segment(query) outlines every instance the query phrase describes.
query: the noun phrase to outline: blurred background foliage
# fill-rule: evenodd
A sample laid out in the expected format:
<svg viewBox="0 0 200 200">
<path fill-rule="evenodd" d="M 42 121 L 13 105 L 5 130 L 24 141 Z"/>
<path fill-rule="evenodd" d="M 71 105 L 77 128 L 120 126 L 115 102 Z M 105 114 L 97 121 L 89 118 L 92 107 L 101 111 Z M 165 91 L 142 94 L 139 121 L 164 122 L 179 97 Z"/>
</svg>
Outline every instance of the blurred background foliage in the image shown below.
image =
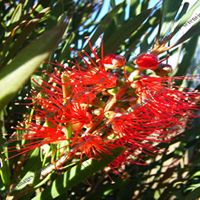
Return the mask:
<svg viewBox="0 0 200 200">
<path fill-rule="evenodd" d="M 132 165 L 126 165 L 127 176 L 122 178 L 118 176 L 106 174 L 99 170 L 103 168 L 109 160 L 103 163 L 98 162 L 94 163 L 88 168 L 86 163 L 84 169 L 78 169 L 71 165 L 65 172 L 53 172 L 43 179 L 39 179 L 41 168 L 46 167 L 50 162 L 49 158 L 42 158 L 38 149 L 27 155 L 23 155 L 10 160 L 4 160 L 10 155 L 7 151 L 7 141 L 13 132 L 12 126 L 16 126 L 17 122 L 22 120 L 24 113 L 29 112 L 23 104 L 25 95 L 29 94 L 32 85 L 31 78 L 39 79 L 44 69 L 51 69 L 51 63 L 59 63 L 64 64 L 66 60 L 77 55 L 69 49 L 81 50 L 85 49 L 89 52 L 89 47 L 85 38 L 89 36 L 93 44 L 98 44 L 98 39 L 103 33 L 104 49 L 105 53 L 116 53 L 127 56 L 128 65 L 133 66 L 132 60 L 141 52 L 146 52 L 152 47 L 156 39 L 165 39 L 170 36 L 174 37 L 167 40 L 167 44 L 176 46 L 168 51 L 161 54 L 161 58 L 168 54 L 172 55 L 167 62 L 173 66 L 174 71 L 172 75 L 182 76 L 187 74 L 194 75 L 200 73 L 200 51 L 199 47 L 200 19 L 199 14 L 191 24 L 186 24 L 200 7 L 200 0 L 187 2 L 182 0 L 171 1 L 167 0 L 160 1 L 138 0 L 127 0 L 122 1 L 112 0 L 101 1 L 93 0 L 23 0 L 7 1 L 1 0 L 0 5 L 0 96 L 0 106 L 1 110 L 0 117 L 0 150 L 1 154 L 0 165 L 0 199 L 112 199 L 146 199 L 182 199 L 198 199 L 200 195 L 200 161 L 199 118 L 189 124 L 190 128 L 184 131 L 182 135 L 169 144 L 161 145 L 163 152 L 153 156 L 144 158 L 150 164 L 146 166 Z M 192 83 L 182 82 L 185 87 L 199 88 L 199 81 L 194 80 Z M 93 172 L 94 176 L 88 176 Z"/>
</svg>

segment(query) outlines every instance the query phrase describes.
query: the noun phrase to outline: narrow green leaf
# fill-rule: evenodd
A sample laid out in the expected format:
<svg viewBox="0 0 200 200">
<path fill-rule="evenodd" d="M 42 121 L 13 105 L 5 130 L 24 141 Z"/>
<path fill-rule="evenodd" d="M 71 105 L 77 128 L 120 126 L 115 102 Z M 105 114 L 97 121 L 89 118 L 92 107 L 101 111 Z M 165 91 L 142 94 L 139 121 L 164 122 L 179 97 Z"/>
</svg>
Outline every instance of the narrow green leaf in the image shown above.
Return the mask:
<svg viewBox="0 0 200 200">
<path fill-rule="evenodd" d="M 121 8 L 122 8 L 124 4 L 123 2 L 118 5 L 112 10 L 102 18 L 100 23 L 98 24 L 97 28 L 92 37 L 91 40 L 92 43 L 96 42 L 96 41 L 99 37 L 109 26 L 112 21 L 114 16 L 118 13 Z M 85 50 L 89 49 L 88 48 L 88 47 L 89 46 L 85 47 Z"/>
<path fill-rule="evenodd" d="M 129 20 L 125 22 L 120 26 L 118 28 L 115 32 L 110 38 L 106 39 L 105 48 L 105 52 L 108 53 L 115 52 L 118 48 L 124 41 L 126 39 L 136 31 L 149 16 L 151 14 L 152 10 L 153 9 L 149 9 L 144 11 L 139 15 L 135 16 L 134 18 L 130 18 Z"/>
<path fill-rule="evenodd" d="M 34 30 L 38 24 L 40 19 L 33 19 L 35 20 L 30 20 L 26 25 L 26 26 L 21 29 L 21 33 L 20 33 L 19 37 L 17 37 L 11 49 L 9 48 L 6 48 L 4 51 L 4 55 L 8 53 L 8 54 L 2 61 L 3 64 L 1 64 L 2 66 L 6 64 L 18 53 L 19 49 L 21 49 L 26 41 L 27 41 L 27 36 L 29 36 Z M 13 42 L 13 37 L 11 37 L 9 41 L 12 42 Z M 8 46 L 6 45 L 8 47 L 10 46 L 8 44 Z"/>
<path fill-rule="evenodd" d="M 26 82 L 31 75 L 44 60 L 47 59 L 50 54 L 56 46 L 62 37 L 67 25 L 67 23 L 63 22 L 51 30 L 45 33 L 40 37 L 27 46 L 26 48 L 22 49 L 12 61 L 0 71 L 0 109 L 1 109 L 7 104 L 11 101 L 11 100 L 22 87 Z"/>
<path fill-rule="evenodd" d="M 23 169 L 19 175 L 19 181 L 16 185 L 12 190 L 10 194 L 13 195 L 21 190 L 34 183 L 36 183 L 33 181 L 37 181 L 37 180 L 40 175 L 40 171 L 42 166 L 40 165 L 42 164 L 40 160 L 39 152 L 40 152 L 39 148 L 36 148 L 31 154 L 28 159 L 28 162 L 25 162 Z"/>
<path fill-rule="evenodd" d="M 182 2 L 182 0 L 170 1 L 172 0 L 165 0 L 163 1 L 162 12 L 162 24 L 161 33 L 161 37 L 165 36 L 165 35 L 170 32 L 169 31 L 171 28 L 173 26 L 175 17 Z"/>
<path fill-rule="evenodd" d="M 190 38 L 200 34 L 200 22 L 190 28 L 176 43 L 172 46 L 176 46 L 184 42 Z"/>
<path fill-rule="evenodd" d="M 191 192 L 187 195 L 185 196 L 184 200 L 197 200 L 200 196 L 200 187 Z"/>
<path fill-rule="evenodd" d="M 145 23 L 140 26 L 135 33 L 130 36 L 132 37 L 129 37 L 130 41 L 129 42 L 130 46 L 128 46 L 128 50 L 125 55 L 131 54 L 131 52 L 133 52 L 137 45 L 140 45 L 141 51 L 142 52 L 143 52 L 147 51 L 150 47 L 151 46 L 148 42 L 148 40 L 152 32 L 157 25 L 159 21 L 158 22 L 158 18 L 160 14 L 160 12 L 158 11 L 154 13 L 154 15 L 149 18 L 148 19 Z M 143 37 L 143 41 L 141 41 L 141 37 Z M 145 38 L 144 36 L 145 34 Z"/>
<path fill-rule="evenodd" d="M 150 1 L 148 0 L 143 0 L 141 4 L 141 10 L 145 10 L 148 9 L 149 5 L 150 5 Z"/>
<path fill-rule="evenodd" d="M 181 28 L 184 24 L 186 24 L 189 19 L 193 14 L 195 10 L 199 7 L 200 7 L 200 1 L 198 0 L 197 0 L 193 6 L 189 9 L 185 15 L 183 15 L 178 22 L 178 23 L 173 32 L 172 35 L 175 35 Z"/>
<path fill-rule="evenodd" d="M 130 14 L 131 18 L 133 16 L 135 16 L 141 12 L 141 4 L 139 0 L 130 0 Z"/>
<path fill-rule="evenodd" d="M 184 52 L 183 53 L 183 57 L 180 64 L 179 63 L 179 68 L 176 74 L 176 76 L 182 76 L 186 74 L 187 72 L 187 71 L 191 65 L 192 64 L 192 60 L 194 56 L 195 50 L 197 46 L 198 38 L 198 36 L 194 37 L 188 42 L 183 45 Z"/>
<path fill-rule="evenodd" d="M 6 137 L 5 132 L 6 134 L 5 125 L 5 121 L 4 110 L 0 111 L 0 153 L 1 151 L 0 160 L 0 182 L 2 185 L 3 186 L 9 186 L 10 184 L 10 183 L 11 174 L 9 166 L 9 161 L 5 159 L 8 157 L 8 153 L 7 151 L 8 149 L 4 146 L 6 139 L 5 139 Z"/>
<path fill-rule="evenodd" d="M 2 182 L 5 186 L 9 186 L 9 185 L 11 181 L 10 177 L 11 178 L 10 168 L 9 170 L 8 162 L 4 160 L 1 160 L 1 163 L 2 165 L 0 169 L 0 178 Z M 2 156 L 3 159 L 6 159 L 4 158 L 6 157 Z"/>
<path fill-rule="evenodd" d="M 180 13 L 177 14 L 176 20 L 179 20 L 182 16 L 183 18 L 183 14 L 184 16 L 187 11 L 189 7 L 189 3 L 187 2 L 185 2 L 180 12 Z"/>
<path fill-rule="evenodd" d="M 57 178 L 53 181 L 52 186 L 46 188 L 43 192 L 39 194 L 31 200 L 55 199 L 53 198 L 55 198 L 62 194 L 66 193 L 68 189 L 74 186 L 83 181 L 99 170 L 104 168 L 106 166 L 112 161 L 122 152 L 122 148 L 118 148 L 114 150 L 112 155 L 104 155 L 100 161 L 98 160 L 92 160 L 90 159 L 84 162 L 80 165 L 73 166 L 69 171 L 65 172 L 62 176 L 57 176 Z"/>
<path fill-rule="evenodd" d="M 22 9 L 23 7 L 21 3 L 19 3 L 14 11 L 10 21 L 11 23 L 11 24 L 16 22 L 20 20 L 19 19 L 21 18 L 22 13 Z"/>
<path fill-rule="evenodd" d="M 14 189 L 15 191 L 20 190 L 21 190 L 27 186 L 27 185 L 31 185 L 33 182 L 35 177 L 35 173 L 30 171 L 28 171 L 25 175 L 16 186 Z"/>
<path fill-rule="evenodd" d="M 36 148 L 31 154 L 28 159 L 28 162 L 25 162 L 23 169 L 23 170 L 20 175 L 21 175 L 21 177 L 25 175 L 28 171 L 31 171 L 35 173 L 40 174 L 40 171 L 42 167 L 42 164 L 40 158 L 40 149 L 38 148 Z"/>
</svg>

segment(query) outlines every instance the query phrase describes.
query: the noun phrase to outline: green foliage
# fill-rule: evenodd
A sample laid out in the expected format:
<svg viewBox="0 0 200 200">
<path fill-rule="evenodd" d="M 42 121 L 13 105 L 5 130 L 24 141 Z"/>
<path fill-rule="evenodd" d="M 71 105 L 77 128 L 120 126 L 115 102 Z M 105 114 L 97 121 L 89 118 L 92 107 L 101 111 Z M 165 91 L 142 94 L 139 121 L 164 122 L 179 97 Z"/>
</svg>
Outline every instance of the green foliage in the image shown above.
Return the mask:
<svg viewBox="0 0 200 200">
<path fill-rule="evenodd" d="M 56 46 L 63 34 L 66 28 L 67 24 L 65 22 L 61 22 L 63 23 L 55 27 L 50 31 L 47 32 L 40 36 L 40 38 L 31 43 L 25 48 L 19 52 L 13 60 L 7 65 L 2 68 L 0 72 L 0 90 L 2 91 L 0 97 L 0 109 L 2 109 L 13 97 L 21 88 L 26 82 L 29 77 L 30 77 L 40 64 L 46 60 L 55 46 Z"/>
<path fill-rule="evenodd" d="M 200 1 L 196 1 L 189 9 L 189 3 L 185 3 L 181 8 L 182 0 L 177 1 L 163 0 L 161 5 L 152 7 L 149 0 L 138 0 L 124 1 L 118 5 L 114 0 L 103 1 L 105 5 L 109 5 L 109 10 L 106 14 L 101 1 L 90 0 L 70 1 L 58 0 L 53 1 L 47 0 L 24 0 L 18 1 L 0 2 L 1 11 L 0 16 L 0 38 L 1 42 L 0 49 L 0 107 L 1 111 L 0 116 L 0 156 L 3 165 L 0 169 L 0 200 L 13 195 L 13 199 L 82 199 L 168 199 L 196 199 L 200 197 L 200 163 L 199 118 L 191 124 L 191 129 L 187 130 L 178 138 L 169 145 L 159 146 L 164 149 L 162 154 L 149 158 L 143 158 L 151 164 L 146 166 L 132 165 L 126 166 L 127 176 L 122 178 L 112 174 L 112 184 L 107 174 L 100 171 L 120 153 L 116 152 L 110 157 L 105 157 L 104 161 L 94 161 L 88 164 L 88 159 L 80 165 L 68 164 L 65 169 L 58 174 L 55 169 L 41 179 L 42 168 L 53 167 L 49 154 L 52 154 L 51 150 L 47 150 L 47 157 L 43 157 L 39 149 L 35 149 L 32 153 L 23 155 L 7 160 L 12 154 L 7 151 L 8 140 L 13 132 L 10 126 L 16 126 L 17 122 L 27 111 L 24 107 L 14 105 L 18 100 L 22 100 L 30 92 L 31 84 L 31 77 L 41 78 L 43 69 L 49 68 L 48 63 L 55 62 L 63 63 L 75 54 L 70 52 L 70 47 L 79 50 L 83 49 L 90 50 L 85 38 L 89 36 L 93 44 L 104 33 L 104 39 L 105 53 L 121 53 L 127 57 L 130 65 L 133 65 L 132 61 L 138 53 L 147 51 L 154 45 L 156 37 L 161 39 L 176 35 L 173 49 L 167 52 L 173 56 L 173 62 L 176 75 L 185 75 L 190 72 L 192 74 L 199 70 L 200 62 L 195 68 L 191 67 L 199 50 L 199 37 L 200 29 L 199 24 L 200 18 L 184 35 L 180 30 L 193 14 L 194 10 L 200 6 Z M 160 56 L 166 56 L 165 52 Z"/>
<path fill-rule="evenodd" d="M 56 176 L 54 181 L 53 181 L 51 186 L 45 189 L 45 191 L 44 191 L 34 198 L 32 199 L 36 200 L 49 198 L 47 199 L 58 197 L 58 196 L 66 193 L 66 190 L 81 182 L 85 181 L 85 180 L 99 170 L 103 168 L 109 164 L 110 162 L 114 160 L 114 158 L 122 152 L 122 149 L 116 149 L 113 151 L 113 155 L 108 156 L 106 155 L 102 157 L 102 161 L 94 160 L 87 160 L 85 161 L 81 164 L 75 166 L 66 171 L 62 176 Z"/>
</svg>

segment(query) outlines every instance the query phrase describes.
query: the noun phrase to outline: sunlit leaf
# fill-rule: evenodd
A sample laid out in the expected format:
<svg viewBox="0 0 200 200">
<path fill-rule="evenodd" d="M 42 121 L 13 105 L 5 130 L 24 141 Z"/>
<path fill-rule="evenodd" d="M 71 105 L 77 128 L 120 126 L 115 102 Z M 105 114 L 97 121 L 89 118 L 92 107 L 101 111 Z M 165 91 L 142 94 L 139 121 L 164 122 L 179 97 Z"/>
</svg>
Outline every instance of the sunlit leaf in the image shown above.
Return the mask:
<svg viewBox="0 0 200 200">
<path fill-rule="evenodd" d="M 182 2 L 182 0 L 170 1 L 172 0 L 165 0 L 163 1 L 162 12 L 162 20 L 161 37 L 162 37 L 169 33 L 169 32 L 173 26 L 175 17 Z"/>
<path fill-rule="evenodd" d="M 200 34 L 200 22 L 190 28 L 183 36 L 179 39 L 178 40 L 173 46 L 179 45 L 180 44 L 184 42 L 190 38 Z"/>
<path fill-rule="evenodd" d="M 66 28 L 67 24 L 63 22 L 59 25 L 55 27 L 51 30 L 43 34 L 41 37 L 34 41 L 25 48 L 21 50 L 13 60 L 6 66 L 0 71 L 0 91 L 1 89 L 0 98 L 0 109 L 1 109 L 7 104 L 11 101 L 12 97 L 13 98 L 26 82 L 33 72 L 38 68 L 41 63 L 45 61 L 56 46 L 60 40 Z"/>
<path fill-rule="evenodd" d="M 105 48 L 105 52 L 107 53 L 116 52 L 117 48 L 118 50 L 119 45 L 123 43 L 125 39 L 126 39 L 138 29 L 144 21 L 148 18 L 151 13 L 152 9 L 147 9 L 149 10 L 144 11 L 140 14 L 137 16 L 126 21 L 120 26 L 118 28 L 111 37 L 110 37 L 106 39 Z"/>
<path fill-rule="evenodd" d="M 15 11 L 14 11 L 10 21 L 12 22 L 10 23 L 14 23 L 18 21 L 20 20 L 18 19 L 20 19 L 22 14 L 22 10 L 23 8 L 21 3 L 19 3 L 16 8 Z"/>
<path fill-rule="evenodd" d="M 35 200 L 50 199 L 55 198 L 62 194 L 66 193 L 68 189 L 72 187 L 85 180 L 93 174 L 99 170 L 104 168 L 106 166 L 112 161 L 122 152 L 122 148 L 119 148 L 114 150 L 112 155 L 103 155 L 101 160 L 93 160 L 93 161 L 90 159 L 86 161 L 84 161 L 81 165 L 77 165 L 73 167 L 68 171 L 63 174 L 62 176 L 58 176 L 53 182 L 51 186 L 47 188 L 41 193 L 34 198 L 32 199 Z"/>
</svg>

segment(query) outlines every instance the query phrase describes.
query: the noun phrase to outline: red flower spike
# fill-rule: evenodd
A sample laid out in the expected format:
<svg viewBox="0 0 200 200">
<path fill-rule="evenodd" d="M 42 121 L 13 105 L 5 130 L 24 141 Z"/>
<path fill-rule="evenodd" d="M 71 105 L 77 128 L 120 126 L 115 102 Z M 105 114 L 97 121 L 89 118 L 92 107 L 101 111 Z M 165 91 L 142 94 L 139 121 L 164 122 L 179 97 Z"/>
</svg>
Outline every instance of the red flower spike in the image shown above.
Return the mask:
<svg viewBox="0 0 200 200">
<path fill-rule="evenodd" d="M 139 97 L 139 103 L 148 107 L 162 119 L 162 118 L 169 119 L 169 122 L 173 123 L 174 121 L 174 127 L 179 121 L 179 125 L 185 117 L 189 116 L 194 117 L 190 115 L 191 111 L 199 110 L 198 106 L 196 104 L 199 98 L 199 93 L 195 92 L 181 91 L 173 85 L 174 85 L 173 81 L 177 79 L 179 78 L 164 77 L 145 77 L 136 82 L 137 91 L 136 89 L 136 92 Z M 180 76 L 179 79 L 182 78 Z"/>
<path fill-rule="evenodd" d="M 143 70 L 148 69 L 154 70 L 157 69 L 158 66 L 160 62 L 159 61 L 156 55 L 152 54 L 144 53 L 142 54 L 141 54 L 137 57 L 135 61 L 134 61 L 136 65 L 137 65 L 139 69 Z"/>
<path fill-rule="evenodd" d="M 74 140 L 72 140 L 71 144 L 72 150 L 72 154 L 77 155 L 75 154 L 80 154 L 80 158 L 81 160 L 83 159 L 83 155 L 87 156 L 89 158 L 101 158 L 101 155 L 102 153 L 110 155 L 111 153 L 111 151 L 110 151 L 113 147 L 113 145 L 106 142 L 99 136 L 95 135 L 87 135 Z"/>
<path fill-rule="evenodd" d="M 72 89 L 71 88 L 74 99 L 82 99 L 82 102 L 86 102 L 90 101 L 90 102 L 95 98 L 97 94 L 107 89 L 111 88 L 116 87 L 116 85 L 117 77 L 114 75 L 100 68 L 98 69 L 94 68 L 90 68 L 86 70 L 79 70 L 73 69 L 73 70 L 69 75 L 71 82 L 70 84 Z"/>
<path fill-rule="evenodd" d="M 92 123 L 92 114 L 89 112 L 87 107 L 84 107 L 77 103 L 73 104 L 69 104 L 61 110 L 60 111 L 55 117 L 57 122 L 57 124 L 62 123 L 66 125 L 71 125 L 73 130 L 76 131 L 81 131 L 81 129 L 85 126 L 91 125 Z"/>
<path fill-rule="evenodd" d="M 185 91 L 181 91 L 176 87 L 172 81 L 185 78 L 159 77 L 138 77 L 137 81 L 127 83 L 126 73 L 120 73 L 126 77 L 119 80 L 116 73 L 109 69 L 115 69 L 124 66 L 126 61 L 124 57 L 113 54 L 108 55 L 103 59 L 103 51 L 100 59 L 95 49 L 89 43 L 93 56 L 92 58 L 85 50 L 78 54 L 82 62 L 74 61 L 72 67 L 65 67 L 55 68 L 53 73 L 45 73 L 49 79 L 41 84 L 34 81 L 40 91 L 34 90 L 32 93 L 32 104 L 34 113 L 27 117 L 27 123 L 23 126 L 16 128 L 20 131 L 24 131 L 22 138 L 28 141 L 22 148 L 22 153 L 32 150 L 45 144 L 58 143 L 64 141 L 67 143 L 66 153 L 70 162 L 77 156 L 82 161 L 88 158 L 100 159 L 102 154 L 106 154 L 110 155 L 112 149 L 119 146 L 124 148 L 124 152 L 115 159 L 110 165 L 111 169 L 132 163 L 143 164 L 142 154 L 152 155 L 152 153 L 157 152 L 156 145 L 161 142 L 168 142 L 184 128 L 187 119 L 196 117 L 192 112 L 200 109 L 195 105 L 199 98 L 199 93 Z M 162 62 L 158 60 L 157 56 L 153 54 L 140 54 L 135 62 L 140 69 L 158 69 L 158 65 Z M 107 90 L 114 87 L 112 96 Z"/>
<path fill-rule="evenodd" d="M 66 137 L 65 134 L 62 129 L 64 128 L 62 127 L 50 127 L 39 125 L 33 122 L 31 123 L 26 123 L 24 126 L 28 128 L 21 127 L 17 127 L 16 130 L 23 131 L 25 131 L 25 134 L 21 135 L 22 137 L 21 139 L 28 141 L 29 142 L 25 144 L 21 147 L 20 152 L 9 158 L 15 157 L 24 153 L 35 149 L 42 146 L 43 145 L 48 144 L 57 143 L 61 141 L 66 141 Z M 9 152 L 17 152 L 18 150 L 17 151 L 13 146 L 9 147 Z M 11 142 L 14 141 L 12 138 Z"/>
<path fill-rule="evenodd" d="M 124 56 L 114 54 L 110 54 L 106 56 L 105 57 L 105 58 L 101 60 L 101 61 L 105 68 L 110 69 L 114 69 L 119 68 L 123 66 L 125 66 L 126 60 Z"/>
<path fill-rule="evenodd" d="M 173 88 L 173 82 L 171 82 L 177 78 L 172 79 L 171 77 L 145 77 L 135 82 L 136 86 L 136 94 L 138 95 L 139 101 L 132 109 L 133 111 L 129 113 L 120 114 L 116 114 L 114 118 L 111 120 L 112 128 L 114 132 L 115 138 L 115 143 L 122 146 L 129 152 L 126 158 L 122 157 L 113 162 L 113 166 L 119 165 L 119 161 L 121 161 L 121 164 L 129 162 L 129 159 L 131 155 L 136 158 L 140 158 L 141 153 L 150 154 L 147 152 L 155 152 L 157 151 L 153 144 L 164 142 L 168 142 L 176 135 L 181 133 L 186 124 L 188 117 L 193 118 L 198 117 L 191 113 L 200 109 L 195 103 L 199 100 L 200 96 L 199 93 L 193 92 L 182 91 L 178 90 L 175 86 Z M 140 151 L 140 154 L 135 153 Z"/>
<path fill-rule="evenodd" d="M 40 145 L 53 143 L 56 142 L 63 140 L 66 140 L 66 137 L 63 131 L 62 132 L 62 127 L 50 127 L 42 126 L 37 124 L 31 123 L 26 131 L 27 131 L 27 134 L 24 135 L 24 139 L 27 140 L 40 140 L 45 139 L 42 141 L 40 141 Z"/>
</svg>

